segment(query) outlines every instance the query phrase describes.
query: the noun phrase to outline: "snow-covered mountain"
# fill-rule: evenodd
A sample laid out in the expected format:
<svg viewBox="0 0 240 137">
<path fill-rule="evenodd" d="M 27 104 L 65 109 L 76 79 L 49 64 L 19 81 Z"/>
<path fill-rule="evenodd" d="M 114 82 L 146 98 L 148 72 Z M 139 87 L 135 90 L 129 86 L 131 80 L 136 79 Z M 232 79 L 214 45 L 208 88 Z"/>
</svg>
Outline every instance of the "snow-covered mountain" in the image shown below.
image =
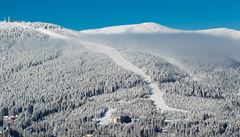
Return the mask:
<svg viewBox="0 0 240 137">
<path fill-rule="evenodd" d="M 231 38 L 240 40 L 240 31 L 226 28 L 215 28 L 215 29 L 199 30 L 197 32 L 206 34 L 216 36 L 225 37 L 229 37 Z"/>
<path fill-rule="evenodd" d="M 5 36 L 6 39 L 17 38 L 28 38 L 39 37 L 43 37 L 48 38 L 46 37 L 54 38 L 67 39 L 65 38 L 69 36 L 72 37 L 76 36 L 77 32 L 77 31 L 67 29 L 61 26 L 53 24 L 47 23 L 37 22 L 31 23 L 33 22 L 0 22 L 0 38 L 2 37 L 3 41 Z"/>
<path fill-rule="evenodd" d="M 84 30 L 79 33 L 90 34 L 106 34 L 123 33 L 159 33 L 157 32 L 168 33 L 179 32 L 179 30 L 174 29 L 164 26 L 161 25 L 156 23 L 150 22 L 146 23 L 138 24 L 128 25 L 124 25 L 109 27 L 98 29 L 88 30 Z"/>
<path fill-rule="evenodd" d="M 51 137 L 76 136 L 114 136 L 118 137 L 141 136 L 177 136 L 181 137 L 192 136 L 239 136 L 239 113 L 240 101 L 239 97 L 240 85 L 240 60 L 239 31 L 226 29 L 193 30 L 195 31 L 177 30 L 154 23 L 147 23 L 109 27 L 100 29 L 80 31 L 71 30 L 55 24 L 36 22 L 0 22 L 0 136 L 41 136 Z"/>
<path fill-rule="evenodd" d="M 85 30 L 79 32 L 82 34 L 94 35 L 101 34 L 114 34 L 133 33 L 199 33 L 211 35 L 215 36 L 228 37 L 235 39 L 240 39 L 240 31 L 235 30 L 226 28 L 207 29 L 205 30 L 181 30 L 175 29 L 165 26 L 156 23 L 150 22 L 146 22 L 148 23 L 134 24 L 130 25 L 126 25 L 114 26 L 97 29 Z"/>
<path fill-rule="evenodd" d="M 35 29 L 33 29 L 30 27 L 26 26 L 21 23 L 15 22 L 0 22 L 0 40 L 6 40 L 16 38 L 23 38 L 36 37 L 41 38 L 39 37 L 43 38 L 48 36 L 46 35 L 45 35 L 42 33 L 41 33 Z"/>
<path fill-rule="evenodd" d="M 88 35 L 109 34 L 129 34 L 133 33 L 137 34 L 141 34 L 162 33 L 197 33 L 223 37 L 229 37 L 235 39 L 240 39 L 240 31 L 235 30 L 226 28 L 220 28 L 201 30 L 181 30 L 175 29 L 155 23 L 151 22 L 142 23 L 140 24 L 124 25 L 107 27 L 98 29 L 84 30 L 83 30 L 79 32 L 73 30 L 67 29 L 61 26 L 53 24 L 47 23 L 37 22 L 33 23 L 27 22 L 0 22 L 0 28 L 1 30 L 6 29 L 10 29 L 4 31 L 9 31 L 12 29 L 27 29 L 25 30 L 33 29 L 31 30 L 45 29 L 53 31 L 59 33 L 63 35 L 72 35 L 70 36 L 76 35 L 76 33 Z"/>
</svg>

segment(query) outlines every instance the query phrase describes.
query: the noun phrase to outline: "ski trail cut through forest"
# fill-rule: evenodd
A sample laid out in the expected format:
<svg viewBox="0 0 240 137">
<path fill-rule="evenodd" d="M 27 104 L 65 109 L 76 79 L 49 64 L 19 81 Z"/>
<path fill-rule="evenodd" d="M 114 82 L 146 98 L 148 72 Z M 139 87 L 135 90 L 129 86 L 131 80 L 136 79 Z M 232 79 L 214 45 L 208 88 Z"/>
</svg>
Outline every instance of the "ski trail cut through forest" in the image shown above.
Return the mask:
<svg viewBox="0 0 240 137">
<path fill-rule="evenodd" d="M 99 52 L 103 53 L 107 55 L 118 65 L 141 76 L 142 76 L 143 80 L 147 83 L 148 87 L 151 89 L 151 93 L 152 93 L 150 97 L 152 101 L 153 101 L 156 108 L 160 110 L 177 111 L 187 112 L 184 110 L 177 109 L 169 107 L 168 107 L 163 98 L 164 92 L 160 91 L 160 90 L 157 83 L 152 81 L 150 76 L 145 74 L 141 69 L 124 59 L 121 55 L 117 50 L 113 48 L 102 44 L 86 41 L 81 41 L 82 44 L 86 47 L 97 52 Z"/>
<path fill-rule="evenodd" d="M 160 91 L 160 90 L 157 83 L 152 81 L 150 76 L 145 74 L 141 69 L 124 59 L 118 51 L 112 47 L 97 43 L 87 41 L 77 40 L 79 42 L 85 46 L 85 47 L 95 51 L 103 53 L 107 55 L 118 65 L 143 77 L 144 81 L 149 85 L 147 86 L 151 89 L 151 93 L 152 93 L 150 97 L 157 109 L 163 110 L 174 111 L 178 111 L 187 112 L 184 110 L 177 109 L 169 107 L 168 107 L 163 98 L 164 92 Z M 64 39 L 68 39 L 70 40 L 68 36 L 65 36 L 61 34 L 59 34 L 49 30 L 43 29 L 37 28 L 39 29 L 34 29 L 36 30 L 47 35 L 57 38 Z M 23 27 L 27 27 L 27 26 L 20 24 L 19 25 Z"/>
<path fill-rule="evenodd" d="M 176 111 L 187 112 L 187 111 L 179 109 L 168 107 L 163 98 L 164 92 L 160 91 L 160 90 L 157 83 L 152 81 L 150 76 L 145 74 L 141 69 L 124 59 L 118 51 L 112 47 L 97 43 L 87 41 L 83 41 L 78 39 L 77 41 L 84 46 L 94 51 L 102 53 L 107 55 L 118 65 L 141 76 L 151 90 L 151 94 L 152 93 L 150 97 L 152 101 L 153 101 L 156 108 L 157 109 L 163 111 L 167 110 L 170 111 Z M 36 30 L 47 35 L 57 38 L 62 39 L 69 39 L 76 40 L 60 34 L 56 33 L 55 32 L 43 29 L 34 29 Z M 108 111 L 107 111 L 105 116 L 104 117 L 100 119 L 100 124 L 108 124 L 112 119 L 111 120 L 112 111 L 110 110 Z M 33 29 L 33 28 L 20 24 L 18 25 L 24 27 L 25 27 Z"/>
</svg>

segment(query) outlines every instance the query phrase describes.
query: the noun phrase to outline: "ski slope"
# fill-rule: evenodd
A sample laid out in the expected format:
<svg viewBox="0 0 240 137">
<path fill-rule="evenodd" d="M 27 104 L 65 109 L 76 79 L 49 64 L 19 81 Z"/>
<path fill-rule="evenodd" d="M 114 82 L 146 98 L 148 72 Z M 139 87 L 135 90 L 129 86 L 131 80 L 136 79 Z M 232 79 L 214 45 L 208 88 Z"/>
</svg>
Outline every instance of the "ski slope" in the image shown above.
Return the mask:
<svg viewBox="0 0 240 137">
<path fill-rule="evenodd" d="M 152 93 L 150 97 L 157 109 L 161 110 L 174 111 L 180 111 L 184 112 L 186 111 L 177 109 L 169 107 L 168 107 L 164 100 L 163 95 L 164 97 L 164 92 L 160 91 L 160 90 L 158 87 L 157 83 L 156 83 L 152 81 L 150 76 L 145 74 L 145 72 L 143 72 L 143 70 L 134 65 L 123 58 L 122 57 L 120 53 L 115 49 L 111 47 L 102 44 L 86 41 L 81 41 L 81 44 L 94 51 L 103 53 L 107 55 L 118 65 L 141 76 L 147 84 L 151 90 L 151 94 Z"/>
<path fill-rule="evenodd" d="M 4 127 L 12 128 L 18 132 L 28 136 L 41 135 L 65 136 L 78 135 L 89 131 L 97 136 L 105 136 L 101 133 L 109 133 L 113 136 L 139 136 L 140 131 L 144 131 L 143 136 L 172 135 L 184 135 L 189 131 L 194 131 L 196 126 L 200 129 L 197 135 L 212 135 L 206 134 L 209 128 L 222 127 L 226 122 L 228 126 L 236 125 L 233 118 L 229 117 L 233 113 L 238 116 L 238 106 L 230 104 L 238 98 L 227 98 L 234 96 L 240 96 L 239 72 L 240 68 L 239 57 L 239 40 L 230 39 L 218 30 L 210 32 L 196 32 L 187 34 L 180 32 L 176 33 L 163 28 L 159 28 L 159 33 L 155 33 L 158 24 L 147 24 L 119 27 L 115 30 L 110 28 L 111 33 L 120 32 L 122 34 L 87 36 L 75 31 L 69 31 L 63 28 L 47 27 L 49 25 L 14 22 L 0 24 L 0 77 L 2 85 L 0 87 L 0 106 L 10 112 L 23 108 L 34 109 L 25 117 L 21 117 L 22 112 L 16 112 L 16 115 L 8 114 L 3 115 Z M 114 124 L 119 117 L 125 114 L 133 118 L 131 124 L 121 123 Z M 111 93 L 112 83 L 122 84 L 117 92 Z M 125 87 L 131 87 L 131 83 L 139 79 L 137 74 L 145 84 L 140 84 L 132 88 Z M 152 124 L 159 125 L 159 121 L 153 121 L 160 118 L 166 124 L 160 127 L 161 132 Z M 30 120 L 25 129 L 18 127 L 16 123 L 26 123 L 26 119 Z M 42 126 L 40 122 L 55 128 L 38 131 Z M 186 123 L 195 123 L 201 123 L 193 127 L 185 128 Z M 147 90 L 151 93 L 145 98 L 139 99 L 139 95 L 145 94 Z M 203 123 L 207 120 L 200 117 L 206 117 L 210 124 L 207 128 Z M 227 136 L 234 133 L 228 133 L 228 127 L 223 126 L 227 133 L 220 135 Z M 30 115 L 40 112 L 47 115 L 33 116 Z M 153 77 L 162 83 L 160 87 Z M 145 73 L 145 67 L 150 73 Z M 178 127 L 171 126 L 177 123 Z M 42 107 L 47 105 L 49 109 Z M 56 122 L 60 126 L 54 126 Z M 63 132 L 63 128 L 69 130 Z M 73 125 L 70 129 L 69 125 Z M 131 130 L 131 134 L 127 133 Z"/>
<path fill-rule="evenodd" d="M 150 89 L 152 94 L 151 95 L 150 97 L 157 109 L 161 110 L 176 111 L 183 111 L 184 113 L 184 110 L 175 109 L 175 108 L 168 107 L 164 100 L 163 95 L 164 97 L 164 92 L 160 91 L 160 90 L 158 87 L 157 83 L 153 82 L 150 76 L 145 74 L 145 72 L 141 69 L 124 59 L 121 55 L 116 49 L 106 45 L 101 44 L 88 41 L 78 40 L 77 40 L 81 45 L 85 46 L 85 47 L 95 51 L 98 52 L 108 55 L 116 64 L 128 70 L 133 72 L 138 75 L 140 75 L 147 84 Z M 34 29 L 44 34 L 51 36 L 55 38 L 64 39 L 68 39 L 68 37 L 54 32 L 50 30 L 40 28 L 36 29 Z M 33 29 L 33 28 L 26 26 L 20 23 L 17 24 L 22 27 L 29 28 Z M 105 117 L 104 118 L 106 117 L 108 118 L 111 112 L 108 111 Z M 102 123 L 106 123 L 108 122 L 104 122 Z"/>
</svg>

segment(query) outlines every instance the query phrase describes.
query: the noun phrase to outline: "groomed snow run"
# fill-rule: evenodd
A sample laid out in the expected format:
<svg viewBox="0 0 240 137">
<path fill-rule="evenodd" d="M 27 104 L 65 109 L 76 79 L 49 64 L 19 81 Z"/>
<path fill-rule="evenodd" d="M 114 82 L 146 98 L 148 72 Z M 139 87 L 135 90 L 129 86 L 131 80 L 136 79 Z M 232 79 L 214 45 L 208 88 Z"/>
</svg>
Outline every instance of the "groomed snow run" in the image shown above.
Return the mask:
<svg viewBox="0 0 240 137">
<path fill-rule="evenodd" d="M 95 43 L 87 41 L 81 41 L 82 44 L 88 48 L 97 52 L 99 52 L 103 53 L 107 55 L 118 65 L 122 67 L 139 75 L 143 77 L 144 80 L 148 85 L 151 90 L 151 100 L 153 100 L 154 104 L 155 105 L 157 109 L 162 110 L 174 111 L 178 111 L 187 112 L 184 110 L 177 109 L 169 107 L 168 107 L 163 98 L 164 92 L 160 91 L 160 90 L 158 87 L 157 83 L 156 83 L 152 81 L 150 76 L 145 74 L 141 69 L 124 59 L 117 50 L 111 47 L 97 43 Z"/>
<path fill-rule="evenodd" d="M 178 111 L 187 112 L 184 110 L 177 109 L 169 107 L 168 107 L 163 98 L 164 92 L 160 91 L 160 90 L 158 87 L 157 83 L 156 83 L 152 81 L 150 76 L 145 74 L 141 69 L 124 59 L 118 51 L 112 47 L 101 44 L 88 41 L 77 40 L 79 41 L 79 42 L 87 48 L 88 48 L 97 52 L 103 53 L 109 56 L 116 64 L 120 66 L 141 76 L 148 85 L 151 90 L 151 100 L 153 100 L 154 104 L 155 105 L 157 109 L 162 110 L 174 111 Z M 58 34 L 50 30 L 42 29 L 43 28 L 34 29 L 35 30 L 36 30 L 47 35 L 57 38 L 64 39 L 68 39 L 68 37 L 60 34 Z M 103 120 L 106 119 L 110 119 L 111 111 L 109 110 L 104 118 L 102 118 L 103 122 L 99 122 L 102 123 L 107 123 L 105 122 L 109 120 Z M 34 28 L 29 27 L 24 25 L 20 23 L 18 23 L 19 26 L 33 29 Z"/>
</svg>

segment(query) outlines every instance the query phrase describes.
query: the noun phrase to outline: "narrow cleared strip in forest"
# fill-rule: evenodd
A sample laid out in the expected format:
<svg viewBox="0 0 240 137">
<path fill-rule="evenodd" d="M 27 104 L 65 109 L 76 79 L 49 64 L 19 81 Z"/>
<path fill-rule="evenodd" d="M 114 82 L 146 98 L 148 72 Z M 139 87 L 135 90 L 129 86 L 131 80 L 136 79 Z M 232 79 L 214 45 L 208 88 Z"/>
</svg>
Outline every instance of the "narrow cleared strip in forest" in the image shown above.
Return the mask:
<svg viewBox="0 0 240 137">
<path fill-rule="evenodd" d="M 152 93 L 150 97 L 157 109 L 161 110 L 176 111 L 180 111 L 185 112 L 185 110 L 182 110 L 169 107 L 165 102 L 163 98 L 164 92 L 160 91 L 160 90 L 157 83 L 152 81 L 150 76 L 145 74 L 141 69 L 124 59 L 119 52 L 115 49 L 109 46 L 104 45 L 97 43 L 86 41 L 81 41 L 82 44 L 86 47 L 97 52 L 99 52 L 103 53 L 107 55 L 118 65 L 141 76 L 147 84 L 151 90 L 151 94 Z"/>
<path fill-rule="evenodd" d="M 141 76 L 151 90 L 151 94 L 152 93 L 150 97 L 152 101 L 153 101 L 156 108 L 157 109 L 163 111 L 174 111 L 187 112 L 187 111 L 179 109 L 168 107 L 164 100 L 163 95 L 164 97 L 164 92 L 160 91 L 160 90 L 157 83 L 152 81 L 150 76 L 145 74 L 145 72 L 141 69 L 124 59 L 118 51 L 112 47 L 101 44 L 88 41 L 84 41 L 79 39 L 70 38 L 67 36 L 63 36 L 65 35 L 58 34 L 52 31 L 39 29 L 35 29 L 38 31 L 45 34 L 53 37 L 72 41 L 76 41 L 81 45 L 85 46 L 85 47 L 97 52 L 99 52 L 108 55 L 116 64 L 120 66 Z M 108 110 L 110 111 L 107 111 L 105 116 L 104 117 L 100 119 L 100 124 L 108 124 L 112 119 L 111 120 L 112 111 Z M 23 26 L 24 28 L 24 25 L 20 25 Z"/>
</svg>

